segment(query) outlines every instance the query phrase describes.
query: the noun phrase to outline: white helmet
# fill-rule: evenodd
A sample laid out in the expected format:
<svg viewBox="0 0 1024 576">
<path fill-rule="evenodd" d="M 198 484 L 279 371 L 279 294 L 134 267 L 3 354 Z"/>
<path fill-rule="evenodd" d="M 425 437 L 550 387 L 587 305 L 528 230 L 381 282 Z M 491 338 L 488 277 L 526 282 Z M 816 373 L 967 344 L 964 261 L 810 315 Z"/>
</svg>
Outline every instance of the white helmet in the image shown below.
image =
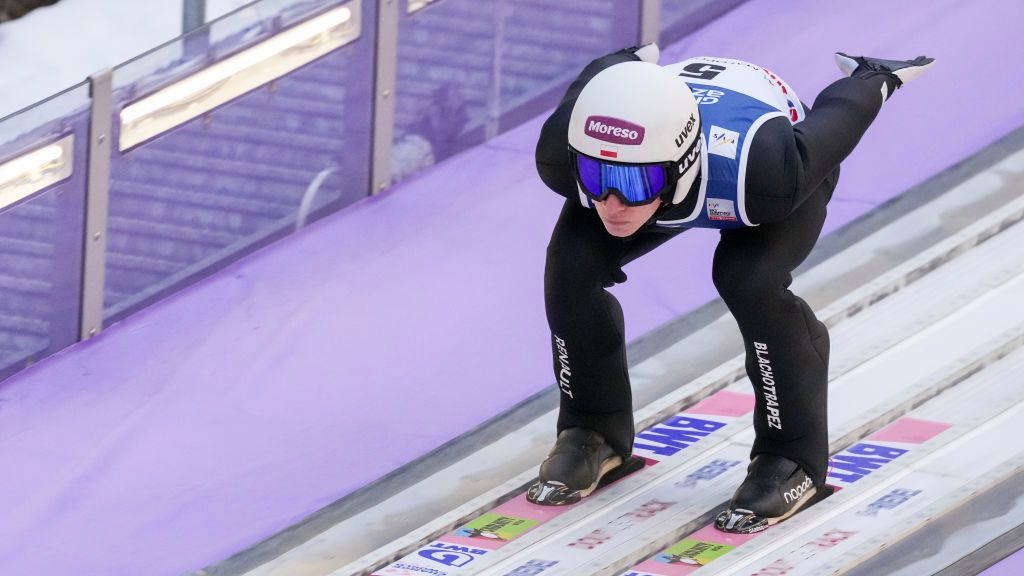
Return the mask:
<svg viewBox="0 0 1024 576">
<path fill-rule="evenodd" d="M 604 165 L 619 166 L 634 164 L 666 164 L 668 169 L 663 188 L 653 191 L 664 197 L 670 196 L 673 204 L 682 202 L 699 173 L 701 138 L 701 126 L 697 103 L 685 82 L 666 69 L 648 62 L 636 61 L 616 64 L 598 73 L 585 85 L 575 104 L 570 118 L 568 140 L 572 153 L 590 157 L 582 159 L 592 164 L 596 161 Z M 573 165 L 580 188 L 594 199 L 604 198 L 617 184 L 588 182 L 578 158 L 574 156 Z M 646 200 L 638 195 L 629 198 L 636 205 Z"/>
</svg>

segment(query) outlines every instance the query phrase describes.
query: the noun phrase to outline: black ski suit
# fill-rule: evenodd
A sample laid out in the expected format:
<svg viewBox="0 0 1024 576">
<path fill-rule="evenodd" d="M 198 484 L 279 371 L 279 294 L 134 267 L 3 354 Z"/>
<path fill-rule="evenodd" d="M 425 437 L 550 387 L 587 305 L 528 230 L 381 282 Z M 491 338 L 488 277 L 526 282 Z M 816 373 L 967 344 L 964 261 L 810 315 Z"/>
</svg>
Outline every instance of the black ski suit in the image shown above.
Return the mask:
<svg viewBox="0 0 1024 576">
<path fill-rule="evenodd" d="M 803 120 L 793 125 L 787 117 L 771 118 L 756 131 L 750 146 L 746 174 L 746 216 L 759 226 L 724 230 L 714 256 L 713 282 L 739 325 L 746 351 L 746 369 L 756 396 L 754 423 L 756 435 L 751 454 L 772 453 L 797 461 L 819 485 L 824 483 L 828 460 L 827 396 L 829 332 L 805 302 L 789 290 L 793 270 L 808 256 L 820 233 L 839 172 L 839 163 L 852 151 L 881 108 L 883 77 L 841 78 L 821 92 Z M 545 304 L 552 337 L 553 365 L 562 390 L 558 428 L 583 427 L 601 432 L 613 448 L 623 456 L 631 454 L 634 431 L 631 394 L 625 352 L 623 312 L 615 297 L 604 288 L 625 280 L 621 268 L 683 231 L 656 226 L 654 220 L 671 220 L 693 212 L 700 178 L 682 204 L 663 206 L 647 225 L 626 240 L 608 235 L 596 211 L 582 205 L 567 154 L 569 118 L 575 102 L 584 85 L 600 71 L 614 64 L 639 59 L 626 49 L 595 60 L 585 68 L 543 126 L 536 151 L 537 170 L 547 186 L 567 199 L 548 245 L 545 275 Z"/>
</svg>

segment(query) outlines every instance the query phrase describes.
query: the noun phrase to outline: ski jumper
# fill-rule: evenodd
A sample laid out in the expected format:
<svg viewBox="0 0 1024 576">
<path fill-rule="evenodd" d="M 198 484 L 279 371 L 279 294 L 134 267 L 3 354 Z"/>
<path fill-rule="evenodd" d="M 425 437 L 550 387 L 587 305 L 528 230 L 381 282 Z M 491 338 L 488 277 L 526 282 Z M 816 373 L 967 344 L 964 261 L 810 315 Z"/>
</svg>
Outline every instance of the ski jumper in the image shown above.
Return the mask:
<svg viewBox="0 0 1024 576">
<path fill-rule="evenodd" d="M 547 186 L 567 199 L 549 242 L 545 272 L 545 306 L 552 337 L 553 364 L 561 398 L 557 431 L 577 426 L 599 431 L 622 456 L 631 455 L 634 430 L 631 395 L 625 350 L 623 313 L 617 299 L 605 289 L 627 279 L 620 268 L 691 227 L 709 227 L 722 229 L 713 264 L 713 282 L 740 327 L 746 353 L 746 370 L 756 397 L 754 424 L 756 435 L 751 454 L 774 453 L 799 463 L 818 484 L 823 484 L 827 470 L 828 446 L 826 412 L 829 339 L 827 330 L 806 303 L 789 290 L 793 270 L 808 256 L 822 229 L 828 203 L 837 182 L 840 162 L 851 152 L 881 108 L 883 78 L 842 78 L 824 89 L 808 111 L 784 82 L 763 68 L 745 62 L 716 58 L 697 58 L 669 66 L 689 86 L 699 104 L 702 126 L 701 174 L 681 204 L 663 206 L 645 226 L 627 239 L 609 235 L 588 200 L 581 198 L 568 161 L 568 125 L 573 106 L 584 85 L 601 70 L 615 64 L 639 59 L 626 49 L 591 62 L 569 88 L 562 101 L 543 126 L 536 150 L 537 171 Z"/>
</svg>

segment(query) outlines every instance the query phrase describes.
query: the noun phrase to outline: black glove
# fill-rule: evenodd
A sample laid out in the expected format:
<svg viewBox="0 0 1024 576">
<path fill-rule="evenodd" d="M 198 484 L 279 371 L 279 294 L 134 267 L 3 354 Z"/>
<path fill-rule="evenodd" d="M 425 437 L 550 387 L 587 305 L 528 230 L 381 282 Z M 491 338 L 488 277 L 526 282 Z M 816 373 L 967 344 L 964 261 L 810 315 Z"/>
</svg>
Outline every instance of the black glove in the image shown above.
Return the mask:
<svg viewBox="0 0 1024 576">
<path fill-rule="evenodd" d="M 602 288 L 610 288 L 617 283 L 624 283 L 627 281 L 627 277 L 620 267 L 617 269 L 612 271 L 609 279 L 605 280 L 602 284 Z"/>
</svg>

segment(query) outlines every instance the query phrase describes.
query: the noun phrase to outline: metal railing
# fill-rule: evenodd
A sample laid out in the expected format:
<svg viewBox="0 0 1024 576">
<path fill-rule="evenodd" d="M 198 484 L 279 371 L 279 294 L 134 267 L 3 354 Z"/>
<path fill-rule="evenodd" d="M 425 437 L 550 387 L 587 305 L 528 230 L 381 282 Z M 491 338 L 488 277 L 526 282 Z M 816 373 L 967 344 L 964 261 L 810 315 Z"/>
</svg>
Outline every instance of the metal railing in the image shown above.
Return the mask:
<svg viewBox="0 0 1024 576">
<path fill-rule="evenodd" d="M 670 42 L 743 1 L 637 0 L 260 0 L 202 26 L 190 21 L 187 34 L 0 121 L 0 380 L 75 341 L 89 338 L 116 321 L 331 212 L 382 190 L 446 157 L 483 142 L 552 107 L 581 67 L 593 57 L 625 46 L 656 40 Z"/>
</svg>

